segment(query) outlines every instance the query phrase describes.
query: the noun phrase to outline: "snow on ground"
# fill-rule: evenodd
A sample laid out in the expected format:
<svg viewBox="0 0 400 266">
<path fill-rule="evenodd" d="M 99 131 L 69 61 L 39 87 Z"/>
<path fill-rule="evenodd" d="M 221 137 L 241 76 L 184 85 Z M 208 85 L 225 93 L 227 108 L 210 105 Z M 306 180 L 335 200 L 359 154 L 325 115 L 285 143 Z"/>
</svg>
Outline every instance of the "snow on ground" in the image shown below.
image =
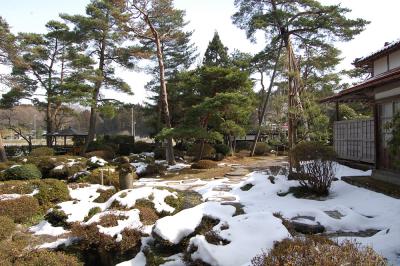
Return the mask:
<svg viewBox="0 0 400 266">
<path fill-rule="evenodd" d="M 40 223 L 29 228 L 29 231 L 34 233 L 36 235 L 44 235 L 59 236 L 69 232 L 62 227 L 55 227 L 45 220 L 44 220 L 40 222 Z"/>
<path fill-rule="evenodd" d="M 192 166 L 189 164 L 181 163 L 177 163 L 177 164 L 169 166 L 168 166 L 167 170 L 170 171 L 177 171 L 181 170 L 185 168 L 189 168 Z"/>
<path fill-rule="evenodd" d="M 103 159 L 95 156 L 94 156 L 90 158 L 89 159 L 88 161 L 93 164 L 100 166 L 105 166 L 107 163 L 108 162 Z"/>
<path fill-rule="evenodd" d="M 164 211 L 170 213 L 174 211 L 174 208 L 165 203 L 164 199 L 169 196 L 176 197 L 176 193 L 163 189 L 158 189 L 151 187 L 142 187 L 120 191 L 112 196 L 111 198 L 104 203 L 97 203 L 93 201 L 100 195 L 99 190 L 111 189 L 112 187 L 97 185 L 91 185 L 86 187 L 74 189 L 70 189 L 70 195 L 73 200 L 71 201 L 63 202 L 59 204 L 60 207 L 68 216 L 67 222 L 82 222 L 88 214 L 90 209 L 97 207 L 104 211 L 108 209 L 114 201 L 127 208 L 132 208 L 138 199 L 147 199 L 153 202 L 155 207 L 158 212 Z"/>
<path fill-rule="evenodd" d="M 37 189 L 33 189 L 35 190 L 31 193 L 27 194 L 1 194 L 0 197 L 0 201 L 5 200 L 17 199 L 24 196 L 33 196 L 38 193 L 39 193 L 39 190 Z"/>
<path fill-rule="evenodd" d="M 196 235 L 190 239 L 190 244 L 198 248 L 192 255 L 192 259 L 200 259 L 212 265 L 228 266 L 233 265 L 248 265 L 253 257 L 271 248 L 274 243 L 290 235 L 279 219 L 272 214 L 279 213 L 285 218 L 314 224 L 318 223 L 324 226 L 328 233 L 339 232 L 356 232 L 372 229 L 380 231 L 372 237 L 341 237 L 337 240 L 353 239 L 362 244 L 371 246 L 379 253 L 388 258 L 391 264 L 400 265 L 400 222 L 400 200 L 365 189 L 350 185 L 340 180 L 333 182 L 330 195 L 320 200 L 299 199 L 290 194 L 283 196 L 277 195 L 288 191 L 290 187 L 299 185 L 298 181 L 288 181 L 285 175 L 281 174 L 274 175 L 274 184 L 267 178 L 271 175 L 271 171 L 254 172 L 242 177 L 214 179 L 210 181 L 191 179 L 172 181 L 167 181 L 160 179 L 141 179 L 135 182 L 136 188 L 118 192 L 105 203 L 92 202 L 100 195 L 98 189 L 110 189 L 110 187 L 95 185 L 69 190 L 73 201 L 60 203 L 61 210 L 68 214 L 68 222 L 78 221 L 82 222 L 92 207 L 99 207 L 102 211 L 91 218 L 86 224 L 95 223 L 104 215 L 111 213 L 129 218 L 119 220 L 117 226 L 108 228 L 98 227 L 101 232 L 114 236 L 120 241 L 120 232 L 125 228 L 137 228 L 149 234 L 152 230 L 164 239 L 176 244 L 185 237 L 193 233 L 201 221 L 203 216 L 210 216 L 220 221 L 213 229 L 221 238 L 229 241 L 223 245 L 215 245 L 207 242 L 204 236 Z M 172 216 L 167 216 L 158 220 L 154 226 L 142 227 L 139 217 L 139 210 L 118 211 L 109 209 L 113 201 L 117 201 L 121 205 L 131 209 L 139 199 L 146 199 L 153 202 L 157 211 L 173 212 L 174 208 L 165 203 L 165 198 L 169 196 L 177 197 L 176 193 L 158 187 L 169 187 L 182 190 L 191 189 L 201 194 L 205 202 L 192 208 L 184 210 Z M 369 176 L 371 171 L 365 172 L 338 165 L 336 175 L 339 179 L 343 176 Z M 146 265 L 146 259 L 141 251 L 132 259 L 119 265 Z M 181 253 L 168 258 L 164 266 L 182 265 Z M 36 232 L 55 233 L 57 230 L 42 222 L 36 228 Z M 234 202 L 242 204 L 245 214 L 234 216 L 235 207 L 223 203 Z M 60 239 L 52 243 L 47 243 L 42 247 L 54 247 L 71 239 Z M 146 247 L 146 243 L 152 239 L 151 235 L 142 239 L 142 251 Z M 254 185 L 247 192 L 239 189 L 247 184 Z M 309 221 L 303 217 L 315 217 L 314 221 Z M 331 217 L 332 212 L 338 213 L 340 217 Z M 180 165 L 175 168 L 179 168 L 188 166 Z"/>
</svg>

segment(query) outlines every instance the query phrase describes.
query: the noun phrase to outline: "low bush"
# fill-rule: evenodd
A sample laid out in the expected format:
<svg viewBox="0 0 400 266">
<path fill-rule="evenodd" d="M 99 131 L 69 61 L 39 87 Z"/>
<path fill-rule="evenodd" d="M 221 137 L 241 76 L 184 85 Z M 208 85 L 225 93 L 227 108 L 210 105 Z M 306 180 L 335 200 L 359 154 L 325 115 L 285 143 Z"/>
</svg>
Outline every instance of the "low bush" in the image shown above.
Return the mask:
<svg viewBox="0 0 400 266">
<path fill-rule="evenodd" d="M 39 147 L 41 148 L 37 148 L 33 149 L 31 153 L 30 152 L 30 156 L 34 157 L 47 156 L 54 156 L 54 150 L 52 148 L 46 147 Z"/>
<path fill-rule="evenodd" d="M 156 211 L 154 205 L 154 203 L 149 200 L 141 199 L 136 201 L 134 208 L 139 210 L 141 212 L 139 213 L 140 221 L 145 225 L 151 225 L 155 223 L 160 217 L 158 213 Z"/>
<path fill-rule="evenodd" d="M 8 169 L 4 171 L 3 178 L 3 180 L 22 180 L 39 179 L 43 176 L 42 175 L 38 168 L 35 165 L 31 164 L 24 164 L 26 165 L 15 166 Z"/>
<path fill-rule="evenodd" d="M 85 222 L 90 220 L 93 216 L 101 212 L 101 208 L 99 207 L 94 207 L 90 209 L 87 215 L 84 219 Z"/>
<path fill-rule="evenodd" d="M 228 146 L 224 144 L 217 144 L 213 146 L 215 147 L 214 148 L 217 154 L 218 153 L 219 153 L 223 155 L 223 156 L 227 156 L 230 152 L 230 150 L 229 146 Z"/>
<path fill-rule="evenodd" d="M 1 183 L 0 184 L 0 194 L 29 194 L 33 192 L 35 188 L 35 185 L 28 181 L 12 180 L 8 181 L 5 181 Z"/>
<path fill-rule="evenodd" d="M 209 160 L 200 160 L 200 161 L 193 163 L 191 166 L 192 169 L 210 169 L 218 167 L 218 164 L 216 162 Z"/>
<path fill-rule="evenodd" d="M 65 201 L 68 201 L 70 198 L 68 187 L 66 183 L 62 181 L 53 179 L 46 179 L 38 181 L 33 181 L 33 184 L 37 186 L 39 190 L 39 192 L 33 196 L 38 200 L 39 204 L 43 206 L 43 208 L 48 208 L 55 204 Z"/>
<path fill-rule="evenodd" d="M 336 153 L 332 148 L 316 142 L 302 142 L 294 147 L 291 151 L 290 154 L 295 163 L 296 170 L 296 178 L 300 181 L 300 185 L 304 188 L 314 193 L 319 196 L 324 196 L 328 195 L 331 184 L 335 177 L 335 166 L 334 161 L 336 157 Z"/>
<path fill-rule="evenodd" d="M 4 240 L 10 237 L 14 231 L 15 229 L 15 224 L 13 220 L 9 217 L 5 216 L 0 216 L 0 241 Z"/>
<path fill-rule="evenodd" d="M 57 266 L 84 266 L 76 257 L 61 252 L 57 252 L 44 250 L 39 250 L 37 251 L 31 252 L 24 256 L 20 257 L 15 260 L 14 265 L 27 266 L 42 266 L 46 265 Z"/>
<path fill-rule="evenodd" d="M 345 265 L 373 265 L 380 266 L 387 265 L 384 259 L 370 248 L 362 248 L 357 244 L 349 242 L 345 242 L 339 245 L 326 238 L 313 236 L 304 238 L 286 239 L 275 244 L 274 248 L 267 254 L 263 254 L 253 258 L 252 265 L 257 266 L 293 265 L 299 266 L 320 265 L 328 266 Z"/>
<path fill-rule="evenodd" d="M 40 215 L 41 212 L 39 204 L 37 199 L 33 197 L 29 196 L 24 196 L 14 199 L 6 200 L 2 200 L 0 206 L 0 216 L 6 216 L 12 219 L 16 223 L 27 223 L 31 221 L 36 216 Z"/>
<path fill-rule="evenodd" d="M 271 149 L 267 143 L 260 142 L 259 141 L 256 145 L 254 154 L 258 156 L 260 156 L 265 155 L 265 154 L 270 152 Z"/>
<path fill-rule="evenodd" d="M 102 215 L 98 223 L 97 224 L 102 226 L 105 227 L 114 227 L 118 225 L 118 220 L 125 220 L 128 218 L 127 216 L 110 214 Z"/>
<path fill-rule="evenodd" d="M 132 152 L 136 154 L 139 154 L 145 152 L 152 152 L 154 150 L 154 146 L 153 144 L 142 141 L 138 141 L 133 145 L 133 149 Z"/>
<path fill-rule="evenodd" d="M 55 209 L 51 210 L 53 211 L 47 213 L 45 216 L 45 220 L 46 220 L 52 225 L 56 227 L 64 227 L 68 226 L 67 219 L 68 219 L 68 215 L 64 214 L 66 213 L 61 210 Z"/>
<path fill-rule="evenodd" d="M 304 142 L 297 144 L 290 152 L 290 154 L 294 160 L 298 163 L 302 161 L 308 161 L 320 159 L 323 160 L 335 160 L 336 158 L 336 153 L 333 148 L 322 144 L 317 142 Z"/>
<path fill-rule="evenodd" d="M 94 201 L 94 202 L 99 203 L 103 203 L 107 201 L 116 193 L 116 189 L 114 187 L 113 189 L 109 189 L 103 190 L 104 189 L 99 189 L 95 192 L 101 193 L 100 194 Z"/>
<path fill-rule="evenodd" d="M 329 194 L 329 190 L 333 181 L 336 176 L 336 174 L 334 162 L 331 161 L 315 160 L 305 163 L 301 164 L 298 177 L 301 186 L 306 189 L 314 193 L 319 196 L 325 196 Z"/>
<path fill-rule="evenodd" d="M 153 164 L 155 163 L 147 165 L 146 170 L 139 174 L 138 175 L 139 177 L 150 176 L 159 175 L 163 174 L 166 170 L 167 169 L 165 166 L 158 164 Z"/>
<path fill-rule="evenodd" d="M 107 186 L 114 186 L 114 188 L 118 190 L 119 188 L 119 175 L 118 171 L 115 170 L 115 168 L 111 168 L 107 167 L 109 168 L 99 168 L 92 171 L 90 175 L 84 178 L 83 181 L 88 183 L 95 184 L 101 184 L 101 171 L 103 171 L 103 184 Z"/>
<path fill-rule="evenodd" d="M 210 144 L 206 143 L 205 142 L 203 150 L 202 159 L 214 159 L 214 158 L 216 154 L 216 150 Z M 194 143 L 189 149 L 187 153 L 190 156 L 198 157 L 200 155 L 201 143 Z"/>
<path fill-rule="evenodd" d="M 48 178 L 60 179 L 66 179 L 72 176 L 77 173 L 82 171 L 85 169 L 85 165 L 84 165 L 80 163 L 76 163 L 72 165 L 64 164 L 56 167 L 51 170 L 50 170 Z"/>
<path fill-rule="evenodd" d="M 121 261 L 131 258 L 140 251 L 141 241 L 141 234 L 139 231 L 132 229 L 125 229 L 121 232 L 122 240 L 117 242 L 115 238 L 106 234 L 100 233 L 96 224 L 82 225 L 77 223 L 72 226 L 71 234 L 78 239 L 78 241 L 75 246 L 76 250 L 81 253 L 86 265 L 114 265 Z"/>
</svg>

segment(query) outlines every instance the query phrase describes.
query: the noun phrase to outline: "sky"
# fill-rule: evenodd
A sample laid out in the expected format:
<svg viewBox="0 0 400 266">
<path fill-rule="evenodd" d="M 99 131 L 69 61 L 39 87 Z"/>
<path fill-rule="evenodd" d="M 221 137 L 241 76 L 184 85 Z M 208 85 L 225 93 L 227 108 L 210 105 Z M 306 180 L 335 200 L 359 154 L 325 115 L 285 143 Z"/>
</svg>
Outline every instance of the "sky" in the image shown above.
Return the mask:
<svg viewBox="0 0 400 266">
<path fill-rule="evenodd" d="M 338 43 L 337 47 L 342 51 L 343 60 L 338 69 L 352 69 L 351 63 L 356 58 L 367 55 L 383 47 L 384 43 L 399 39 L 398 25 L 400 25 L 400 18 L 399 14 L 400 0 L 320 0 L 325 4 L 335 4 L 340 3 L 344 7 L 348 7 L 353 11 L 348 15 L 353 18 L 361 17 L 371 22 L 364 31 L 353 40 L 345 43 Z M 235 49 L 255 54 L 264 47 L 262 40 L 257 43 L 250 43 L 246 38 L 245 33 L 232 24 L 231 17 L 235 11 L 234 0 L 175 0 L 175 6 L 180 9 L 186 10 L 186 19 L 190 22 L 187 27 L 188 30 L 194 30 L 192 41 L 198 47 L 199 63 L 207 47 L 208 43 L 216 30 L 219 34 L 222 41 L 231 53 Z M 44 32 L 46 22 L 52 19 L 57 19 L 59 13 L 78 14 L 83 14 L 89 0 L 0 0 L 1 5 L 0 16 L 4 17 L 10 25 L 12 32 Z M 143 103 L 149 95 L 144 88 L 145 84 L 151 79 L 147 74 L 121 70 L 117 73 L 131 86 L 134 92 L 134 96 L 128 96 L 112 92 L 104 93 L 108 97 L 113 97 L 128 103 Z"/>
</svg>

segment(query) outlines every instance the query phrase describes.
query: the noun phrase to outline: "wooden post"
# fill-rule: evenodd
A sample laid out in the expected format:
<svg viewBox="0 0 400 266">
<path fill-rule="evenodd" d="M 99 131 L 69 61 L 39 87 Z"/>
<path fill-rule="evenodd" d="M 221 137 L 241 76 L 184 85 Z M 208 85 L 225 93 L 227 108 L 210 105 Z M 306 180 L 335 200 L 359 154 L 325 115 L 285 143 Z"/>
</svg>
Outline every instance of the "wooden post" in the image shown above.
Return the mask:
<svg viewBox="0 0 400 266">
<path fill-rule="evenodd" d="M 340 113 L 339 106 L 339 102 L 337 101 L 335 102 L 336 112 L 336 121 L 340 121 L 340 114 L 339 111 Z"/>
<path fill-rule="evenodd" d="M 381 143 L 380 138 L 381 135 L 379 123 L 379 105 L 375 102 L 373 105 L 374 124 L 375 150 L 375 168 L 378 169 L 380 168 L 380 147 Z"/>
</svg>

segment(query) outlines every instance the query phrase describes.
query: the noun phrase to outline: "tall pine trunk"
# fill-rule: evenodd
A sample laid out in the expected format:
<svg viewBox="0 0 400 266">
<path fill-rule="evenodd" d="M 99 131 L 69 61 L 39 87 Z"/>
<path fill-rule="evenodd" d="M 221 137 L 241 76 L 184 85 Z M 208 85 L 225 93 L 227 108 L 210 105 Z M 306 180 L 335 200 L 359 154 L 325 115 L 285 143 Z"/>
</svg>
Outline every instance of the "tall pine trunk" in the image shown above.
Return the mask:
<svg viewBox="0 0 400 266">
<path fill-rule="evenodd" d="M 104 37 L 100 44 L 101 47 L 99 57 L 99 71 L 101 76 L 100 80 L 96 81 L 94 89 L 92 96 L 92 100 L 91 107 L 90 117 L 88 133 L 85 143 L 82 148 L 81 153 L 83 155 L 85 154 L 88 148 L 90 143 L 94 140 L 95 135 L 97 118 L 98 104 L 98 100 L 100 92 L 100 89 L 103 83 L 104 73 L 105 61 L 106 41 Z"/>
<path fill-rule="evenodd" d="M 161 109 L 163 114 L 164 120 L 165 125 L 168 130 L 172 128 L 171 124 L 171 120 L 169 111 L 168 98 L 166 83 L 165 76 L 165 68 L 162 50 L 161 43 L 158 32 L 151 26 L 152 31 L 155 38 L 155 42 L 157 50 L 157 57 L 159 66 L 160 84 L 160 99 Z M 166 154 L 166 158 L 169 165 L 173 165 L 176 163 L 175 160 L 173 148 L 173 141 L 172 137 L 167 137 Z M 149 22 L 150 26 L 152 24 Z"/>
</svg>

